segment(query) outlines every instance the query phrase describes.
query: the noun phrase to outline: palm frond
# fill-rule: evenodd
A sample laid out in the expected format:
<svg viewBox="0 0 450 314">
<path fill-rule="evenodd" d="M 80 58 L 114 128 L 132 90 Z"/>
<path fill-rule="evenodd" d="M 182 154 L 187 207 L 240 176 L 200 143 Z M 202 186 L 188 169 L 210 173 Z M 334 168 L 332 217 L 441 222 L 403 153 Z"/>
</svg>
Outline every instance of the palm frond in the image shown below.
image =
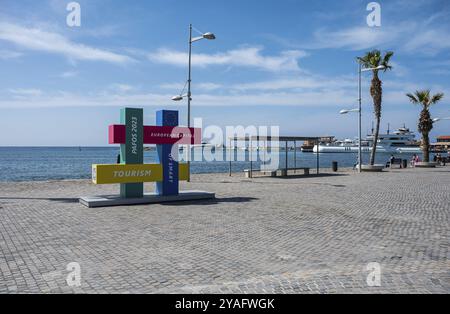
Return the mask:
<svg viewBox="0 0 450 314">
<path fill-rule="evenodd" d="M 389 62 L 391 58 L 394 54 L 395 53 L 391 51 L 387 51 L 389 52 L 386 52 L 381 63 L 382 66 L 384 66 L 384 70 L 383 71 L 385 72 L 392 69 L 392 66 Z"/>
<path fill-rule="evenodd" d="M 433 97 L 431 99 L 430 104 L 435 104 L 441 100 L 442 98 L 443 100 L 444 94 L 445 93 L 440 93 L 433 95 Z"/>
<path fill-rule="evenodd" d="M 369 68 L 378 67 L 380 64 L 381 57 L 381 53 L 380 51 L 375 49 L 366 53 L 365 55 L 361 57 L 357 57 L 357 59 L 361 64 L 364 68 Z"/>
<path fill-rule="evenodd" d="M 416 104 L 420 104 L 426 109 L 428 109 L 432 104 L 436 104 L 437 103 L 444 97 L 444 93 L 438 93 L 430 97 L 431 93 L 430 89 L 425 89 L 423 90 L 416 90 L 414 94 L 410 93 L 407 93 L 406 95 L 412 103 Z"/>
<path fill-rule="evenodd" d="M 427 106 L 429 98 L 430 91 L 429 89 L 427 90 L 416 90 L 415 95 L 420 103 L 424 106 Z"/>
<path fill-rule="evenodd" d="M 407 93 L 406 95 L 409 99 L 411 103 L 416 104 L 420 103 L 419 102 L 418 98 L 416 98 L 416 96 L 411 93 Z"/>
<path fill-rule="evenodd" d="M 395 53 L 391 51 L 387 51 L 389 52 L 386 52 L 384 58 L 383 57 L 383 62 L 388 64 L 391 58 L 394 54 Z"/>
</svg>

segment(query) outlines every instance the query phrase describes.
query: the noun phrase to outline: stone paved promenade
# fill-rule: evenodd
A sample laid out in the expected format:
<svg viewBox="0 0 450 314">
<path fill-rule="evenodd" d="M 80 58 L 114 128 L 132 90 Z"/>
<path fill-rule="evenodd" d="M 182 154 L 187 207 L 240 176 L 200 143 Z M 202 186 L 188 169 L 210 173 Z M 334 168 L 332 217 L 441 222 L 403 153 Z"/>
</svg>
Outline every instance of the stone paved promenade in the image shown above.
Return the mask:
<svg viewBox="0 0 450 314">
<path fill-rule="evenodd" d="M 195 175 L 191 184 L 182 184 L 183 188 L 200 189 L 217 192 L 217 200 L 198 203 L 88 209 L 78 204 L 77 196 L 117 193 L 117 186 L 93 186 L 87 181 L 0 183 L 0 293 L 69 293 L 73 292 L 96 293 L 378 293 L 450 293 L 450 167 L 430 170 L 424 169 L 394 170 L 379 174 L 341 173 L 335 176 L 280 178 L 258 178 L 249 180 L 236 173 L 231 179 L 226 175 Z M 81 267 L 81 287 L 69 287 L 66 282 L 67 264 L 77 262 Z M 381 287 L 367 286 L 367 264 L 372 262 L 381 264 Z"/>
</svg>

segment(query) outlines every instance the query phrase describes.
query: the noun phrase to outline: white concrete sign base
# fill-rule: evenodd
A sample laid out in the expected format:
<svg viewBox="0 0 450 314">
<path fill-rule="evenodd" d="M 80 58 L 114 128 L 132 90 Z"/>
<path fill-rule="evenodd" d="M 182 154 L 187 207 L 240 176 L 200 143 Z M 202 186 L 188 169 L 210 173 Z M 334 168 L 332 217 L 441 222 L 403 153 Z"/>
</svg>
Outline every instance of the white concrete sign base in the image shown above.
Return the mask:
<svg viewBox="0 0 450 314">
<path fill-rule="evenodd" d="M 215 199 L 215 193 L 206 192 L 202 191 L 181 191 L 178 195 L 166 196 L 161 196 L 154 193 L 147 193 L 141 198 L 123 198 L 117 195 L 103 196 L 81 197 L 79 201 L 83 205 L 90 208 L 100 207 L 121 206 L 137 205 L 150 204 L 170 202 L 178 202 L 198 200 Z"/>
</svg>

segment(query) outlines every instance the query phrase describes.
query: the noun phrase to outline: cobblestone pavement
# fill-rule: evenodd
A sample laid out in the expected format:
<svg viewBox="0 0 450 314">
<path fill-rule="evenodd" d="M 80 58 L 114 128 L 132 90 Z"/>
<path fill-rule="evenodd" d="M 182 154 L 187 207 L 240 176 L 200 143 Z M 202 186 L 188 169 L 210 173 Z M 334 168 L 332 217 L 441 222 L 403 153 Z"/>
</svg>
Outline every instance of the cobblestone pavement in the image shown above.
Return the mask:
<svg viewBox="0 0 450 314">
<path fill-rule="evenodd" d="M 86 181 L 0 183 L 0 293 L 70 293 L 74 292 L 93 293 L 385 293 L 450 293 L 450 266 L 449 257 L 450 235 L 450 167 L 446 168 L 395 170 L 378 174 L 342 173 L 336 176 L 244 179 L 239 173 L 230 178 L 225 174 L 193 176 L 193 182 L 181 184 L 184 189 L 200 189 L 216 192 L 218 200 L 193 203 L 88 209 L 78 204 L 78 196 L 114 194 L 118 192 L 118 186 L 95 186 Z M 78 262 L 81 268 L 81 287 L 69 287 L 66 280 L 70 272 L 66 268 L 70 262 Z M 371 261 L 381 265 L 381 287 L 368 286 L 367 279 L 371 271 L 367 266 Z"/>
</svg>

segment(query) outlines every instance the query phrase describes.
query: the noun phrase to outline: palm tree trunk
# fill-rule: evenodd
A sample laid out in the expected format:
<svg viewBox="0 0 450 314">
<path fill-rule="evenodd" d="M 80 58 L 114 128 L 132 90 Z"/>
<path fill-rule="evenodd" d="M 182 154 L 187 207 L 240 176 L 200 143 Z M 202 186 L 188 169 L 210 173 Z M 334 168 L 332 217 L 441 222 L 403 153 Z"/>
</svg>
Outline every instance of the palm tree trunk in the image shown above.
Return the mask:
<svg viewBox="0 0 450 314">
<path fill-rule="evenodd" d="M 380 117 L 376 117 L 376 122 L 375 133 L 373 134 L 373 138 L 374 140 L 372 145 L 372 149 L 370 159 L 370 165 L 374 165 L 375 164 L 375 160 L 377 144 L 378 139 L 379 135 L 380 121 L 381 120 Z"/>
<path fill-rule="evenodd" d="M 373 135 L 373 141 L 371 154 L 370 159 L 370 165 L 374 165 L 375 163 L 376 149 L 378 140 L 379 132 L 381 117 L 382 91 L 382 83 L 379 79 L 377 69 L 373 73 L 373 78 L 371 84 L 370 92 L 373 99 L 374 113 L 376 121 L 376 125 L 375 132 Z"/>
<path fill-rule="evenodd" d="M 425 162 L 429 162 L 429 146 L 430 148 L 429 136 L 430 132 L 433 128 L 433 124 L 427 104 L 423 104 L 423 109 L 421 113 L 418 126 L 418 130 L 421 132 L 422 136 L 422 140 L 423 160 Z"/>
<path fill-rule="evenodd" d="M 425 132 L 421 135 L 423 136 L 423 141 L 422 145 L 423 153 L 424 158 L 423 159 L 424 162 L 429 162 L 429 133 Z"/>
</svg>

